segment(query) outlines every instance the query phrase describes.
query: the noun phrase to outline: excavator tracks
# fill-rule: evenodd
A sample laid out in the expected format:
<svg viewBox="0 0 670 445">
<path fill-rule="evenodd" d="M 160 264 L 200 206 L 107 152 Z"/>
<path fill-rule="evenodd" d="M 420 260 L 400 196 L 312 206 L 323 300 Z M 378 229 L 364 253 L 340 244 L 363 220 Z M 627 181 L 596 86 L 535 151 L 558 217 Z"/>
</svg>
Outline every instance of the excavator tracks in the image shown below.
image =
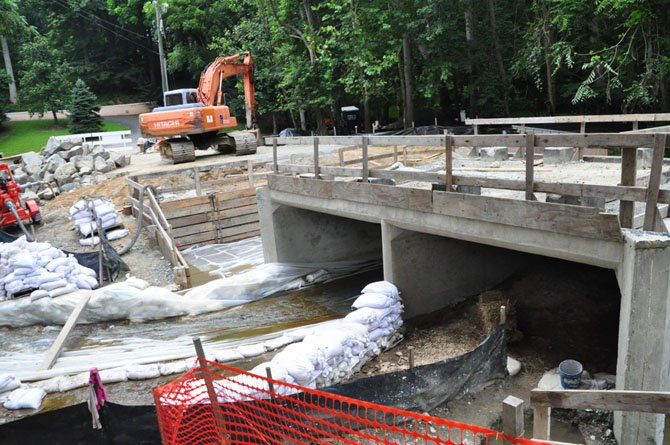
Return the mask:
<svg viewBox="0 0 670 445">
<path fill-rule="evenodd" d="M 190 162 L 195 160 L 195 148 L 193 143 L 189 140 L 183 139 L 184 140 L 168 141 L 170 142 L 164 141 L 160 146 L 161 157 L 165 160 L 170 161 L 175 164 Z"/>
<path fill-rule="evenodd" d="M 229 135 L 235 139 L 235 149 L 234 154 L 237 156 L 249 154 L 255 154 L 257 151 L 257 136 L 254 132 L 241 131 L 229 132 Z"/>
</svg>

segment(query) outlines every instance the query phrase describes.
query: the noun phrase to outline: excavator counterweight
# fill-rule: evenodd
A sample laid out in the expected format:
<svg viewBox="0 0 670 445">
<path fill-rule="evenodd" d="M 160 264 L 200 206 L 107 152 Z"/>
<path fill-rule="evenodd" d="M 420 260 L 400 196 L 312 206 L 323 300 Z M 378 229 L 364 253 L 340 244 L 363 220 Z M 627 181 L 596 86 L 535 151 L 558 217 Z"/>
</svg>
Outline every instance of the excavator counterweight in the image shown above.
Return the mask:
<svg viewBox="0 0 670 445">
<path fill-rule="evenodd" d="M 253 60 L 249 52 L 227 57 L 219 57 L 207 66 L 201 75 L 198 88 L 173 90 L 164 92 L 164 106 L 155 108 L 149 113 L 140 114 L 139 119 L 142 136 L 146 138 L 157 138 L 162 157 L 175 163 L 189 162 L 195 160 L 195 150 L 213 148 L 222 153 L 233 153 L 237 155 L 252 154 L 256 152 L 257 142 L 255 115 L 255 93 L 253 75 Z M 229 107 L 222 103 L 222 79 L 242 74 L 244 84 L 247 131 L 238 131 L 227 133 L 220 130 L 237 127 L 237 119 L 230 115 Z"/>
</svg>

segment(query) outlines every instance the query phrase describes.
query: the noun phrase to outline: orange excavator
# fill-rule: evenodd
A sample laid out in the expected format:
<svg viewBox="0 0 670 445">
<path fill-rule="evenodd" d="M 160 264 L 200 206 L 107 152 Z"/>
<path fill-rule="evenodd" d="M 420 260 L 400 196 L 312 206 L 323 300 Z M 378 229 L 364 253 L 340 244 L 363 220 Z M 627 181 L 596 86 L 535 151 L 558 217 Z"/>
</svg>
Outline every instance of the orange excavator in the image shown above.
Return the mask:
<svg viewBox="0 0 670 445">
<path fill-rule="evenodd" d="M 158 145 L 163 159 L 171 160 L 174 164 L 193 161 L 195 157 L 195 150 L 213 148 L 222 153 L 232 153 L 236 155 L 253 154 L 257 148 L 257 137 L 256 130 L 255 113 L 255 95 L 253 75 L 253 60 L 250 52 L 226 57 L 219 57 L 205 68 L 201 75 L 198 89 L 178 89 L 164 92 L 164 106 L 155 108 L 149 113 L 139 115 L 140 130 L 144 138 L 158 138 Z M 219 131 L 237 126 L 237 119 L 230 115 L 229 107 L 222 103 L 222 79 L 242 74 L 244 86 L 247 131 L 238 131 L 227 133 Z"/>
</svg>

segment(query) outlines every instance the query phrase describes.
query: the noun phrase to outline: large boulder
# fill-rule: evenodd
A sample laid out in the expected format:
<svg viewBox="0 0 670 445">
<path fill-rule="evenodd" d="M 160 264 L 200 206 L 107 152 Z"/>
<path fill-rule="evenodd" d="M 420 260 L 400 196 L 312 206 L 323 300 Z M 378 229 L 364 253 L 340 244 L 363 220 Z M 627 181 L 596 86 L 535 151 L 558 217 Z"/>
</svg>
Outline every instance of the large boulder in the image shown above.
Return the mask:
<svg viewBox="0 0 670 445">
<path fill-rule="evenodd" d="M 44 200 L 50 200 L 54 198 L 55 196 L 54 192 L 49 188 L 47 187 L 40 191 L 38 194 L 39 197 Z"/>
<path fill-rule="evenodd" d="M 66 163 L 66 161 L 60 154 L 56 153 L 48 158 L 47 162 L 46 169 L 49 173 L 53 173 L 55 172 L 57 168 Z"/>
<path fill-rule="evenodd" d="M 104 159 L 101 155 L 95 158 L 94 165 L 95 171 L 99 172 L 104 173 L 108 172 L 116 168 L 116 165 L 114 161 L 110 159 Z"/>
<path fill-rule="evenodd" d="M 14 179 L 17 183 L 22 184 L 26 183 L 30 181 L 29 176 L 25 171 L 23 168 L 16 168 L 13 173 Z"/>
<path fill-rule="evenodd" d="M 60 187 L 60 191 L 64 193 L 72 191 L 80 187 L 81 185 L 80 183 L 76 182 L 72 182 L 70 183 L 64 184 Z"/>
<path fill-rule="evenodd" d="M 69 160 L 74 156 L 80 156 L 84 154 L 84 151 L 82 145 L 78 145 L 73 147 L 68 150 L 61 153 L 64 159 Z"/>
<path fill-rule="evenodd" d="M 93 157 L 101 157 L 105 159 L 103 160 L 107 160 L 110 159 L 110 153 L 104 150 L 104 148 L 100 146 L 96 146 L 94 147 L 93 147 L 90 153 Z"/>
<path fill-rule="evenodd" d="M 48 157 L 54 154 L 58 151 L 59 151 L 60 146 L 60 142 L 53 136 L 49 138 L 49 139 L 46 146 L 41 150 L 41 154 L 46 157 Z"/>
<path fill-rule="evenodd" d="M 24 169 L 26 173 L 30 176 L 33 181 L 35 180 L 39 180 L 41 171 L 42 171 L 42 167 L 41 164 L 35 165 L 37 164 L 29 164 L 24 166 Z"/>
<path fill-rule="evenodd" d="M 129 155 L 128 157 L 122 153 L 114 152 L 111 155 L 110 159 L 114 161 L 117 167 L 125 167 L 129 162 Z"/>
<path fill-rule="evenodd" d="M 35 165 L 39 166 L 41 165 L 43 161 L 40 155 L 34 152 L 26 152 L 21 155 L 22 161 L 25 167 L 26 166 L 31 165 Z"/>
<path fill-rule="evenodd" d="M 20 196 L 24 201 L 29 200 L 33 200 L 37 202 L 39 205 L 40 201 L 40 198 L 37 193 L 34 192 L 30 190 L 25 190 Z"/>
<path fill-rule="evenodd" d="M 80 174 L 84 175 L 89 174 L 94 171 L 94 160 L 92 156 L 88 155 L 84 155 L 76 159 L 75 165 Z"/>
<path fill-rule="evenodd" d="M 65 163 L 57 168 L 54 173 L 54 177 L 59 185 L 66 184 L 72 181 L 73 176 L 77 173 L 76 168 L 72 163 Z"/>
</svg>

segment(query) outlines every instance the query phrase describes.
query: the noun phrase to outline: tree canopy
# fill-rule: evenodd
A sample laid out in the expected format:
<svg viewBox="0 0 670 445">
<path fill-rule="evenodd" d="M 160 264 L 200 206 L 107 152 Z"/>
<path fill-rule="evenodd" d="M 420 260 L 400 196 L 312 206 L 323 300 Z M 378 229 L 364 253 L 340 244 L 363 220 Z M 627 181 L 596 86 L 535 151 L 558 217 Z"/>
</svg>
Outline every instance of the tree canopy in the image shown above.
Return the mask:
<svg viewBox="0 0 670 445">
<path fill-rule="evenodd" d="M 168 6 L 162 17 L 171 87 L 196 87 L 201 70 L 217 56 L 250 50 L 254 56 L 258 109 L 264 126 L 301 126 L 324 132 L 326 117 L 336 121 L 342 105 L 355 105 L 362 109 L 367 130 L 373 121 L 403 125 L 453 122 L 462 109 L 470 116 L 494 116 L 669 111 L 668 74 L 670 70 L 670 30 L 665 26 L 670 18 L 670 0 L 505 0 L 162 0 Z M 51 80 L 33 75 L 40 69 L 28 55 L 38 41 L 54 59 L 39 62 L 54 70 L 60 86 L 78 76 L 104 101 L 160 99 L 160 79 L 155 37 L 155 14 L 152 2 L 139 0 L 1 0 L 34 30 L 30 35 L 10 36 L 12 56 L 18 60 L 19 100 L 33 110 L 54 108 L 54 103 L 37 106 L 34 97 L 49 94 L 49 101 L 56 102 L 55 88 L 40 84 Z M 239 114 L 243 106 L 241 82 L 231 79 L 224 84 L 230 107 Z"/>
</svg>

